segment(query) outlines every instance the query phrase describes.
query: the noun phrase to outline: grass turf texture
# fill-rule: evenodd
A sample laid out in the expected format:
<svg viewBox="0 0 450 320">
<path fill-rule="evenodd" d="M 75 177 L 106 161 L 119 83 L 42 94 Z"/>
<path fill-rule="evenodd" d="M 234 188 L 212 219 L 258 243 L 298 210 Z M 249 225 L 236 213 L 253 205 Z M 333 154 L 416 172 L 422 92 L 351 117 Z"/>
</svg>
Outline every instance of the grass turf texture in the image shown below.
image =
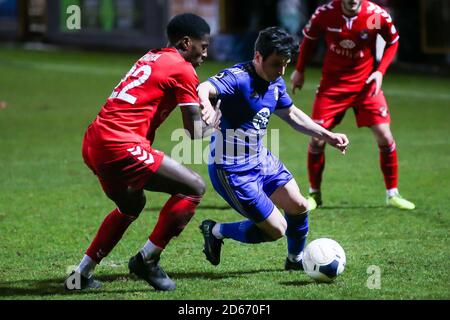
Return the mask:
<svg viewBox="0 0 450 320">
<path fill-rule="evenodd" d="M 85 130 L 115 86 L 139 55 L 67 52 L 35 52 L 0 48 L 0 100 L 7 100 L 8 108 L 0 110 L 0 299 L 382 299 L 450 299 L 449 189 L 450 173 L 450 154 L 448 125 L 450 121 L 449 79 L 393 74 L 389 72 L 383 84 L 393 118 L 392 128 L 399 149 L 400 189 L 405 197 L 416 203 L 417 209 L 409 213 L 384 206 L 384 188 L 375 141 L 368 129 L 357 129 L 351 111 L 337 130 L 348 135 L 351 145 L 346 157 L 328 147 L 323 191 L 324 207 L 311 214 L 309 239 L 331 237 L 342 245 L 347 255 L 347 269 L 332 285 L 316 284 L 303 273 L 282 271 L 287 248 L 285 239 L 260 245 L 244 245 L 226 239 L 220 266 L 214 267 L 206 261 L 202 252 L 202 238 L 197 226 L 205 217 L 223 221 L 242 220 L 214 191 L 209 181 L 205 165 L 192 165 L 208 183 L 208 191 L 195 216 L 181 236 L 173 240 L 162 257 L 162 265 L 177 283 L 177 290 L 169 293 L 157 293 L 142 281 L 136 281 L 128 276 L 127 261 L 145 242 L 156 221 L 160 209 L 169 196 L 163 194 L 147 193 L 147 206 L 141 216 L 129 229 L 122 240 L 96 270 L 97 278 L 103 282 L 103 289 L 76 293 L 65 293 L 62 286 L 68 267 L 78 263 L 104 217 L 114 206 L 103 194 L 96 179 L 81 160 L 81 141 Z M 303 192 L 307 191 L 306 161 L 307 137 L 295 132 L 273 116 L 269 129 L 280 128 L 280 157 L 295 176 Z M 178 141 L 170 141 L 171 132 L 182 125 L 179 111 L 175 111 L 158 131 L 155 146 L 169 154 Z M 318 69 L 308 69 L 305 89 L 295 96 L 295 103 L 309 114 L 320 74 Z M 370 290 L 367 286 L 369 267 L 374 265 L 381 269 L 381 288 Z M 198 70 L 201 81 L 227 66 L 209 61 Z"/>
</svg>

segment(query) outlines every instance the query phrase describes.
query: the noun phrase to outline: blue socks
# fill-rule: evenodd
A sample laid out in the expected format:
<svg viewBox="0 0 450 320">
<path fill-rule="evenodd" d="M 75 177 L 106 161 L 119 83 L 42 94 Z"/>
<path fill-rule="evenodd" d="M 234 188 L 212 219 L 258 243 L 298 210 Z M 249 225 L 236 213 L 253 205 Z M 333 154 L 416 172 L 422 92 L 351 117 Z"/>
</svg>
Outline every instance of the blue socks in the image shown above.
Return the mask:
<svg viewBox="0 0 450 320">
<path fill-rule="evenodd" d="M 309 227 L 308 222 L 308 212 L 300 215 L 290 215 L 286 214 L 285 216 L 287 223 L 287 229 L 286 233 L 288 246 L 288 251 L 289 255 L 298 256 L 303 250 L 305 246 Z M 220 232 L 225 238 L 229 238 L 244 243 L 254 244 L 269 241 L 261 230 L 257 227 L 255 223 L 249 220 L 242 221 L 229 223 L 222 223 L 220 227 Z"/>
<path fill-rule="evenodd" d="M 237 241 L 244 243 L 250 243 L 254 244 L 268 241 L 265 237 L 263 232 L 257 227 L 255 223 L 249 220 L 246 220 L 238 222 L 230 223 L 225 223 L 221 224 L 220 229 L 220 233 L 226 238 L 230 238 Z"/>
<path fill-rule="evenodd" d="M 300 215 L 292 215 L 284 214 L 287 222 L 287 229 L 286 233 L 288 246 L 288 255 L 299 256 L 305 247 L 307 235 L 309 227 L 308 220 L 308 212 Z"/>
</svg>

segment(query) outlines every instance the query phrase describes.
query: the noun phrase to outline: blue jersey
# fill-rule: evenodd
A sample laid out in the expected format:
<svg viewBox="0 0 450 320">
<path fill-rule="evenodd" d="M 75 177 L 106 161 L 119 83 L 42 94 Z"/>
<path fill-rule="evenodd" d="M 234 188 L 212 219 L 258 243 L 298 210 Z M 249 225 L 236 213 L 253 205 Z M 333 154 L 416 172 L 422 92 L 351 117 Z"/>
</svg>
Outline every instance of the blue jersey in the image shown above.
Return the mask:
<svg viewBox="0 0 450 320">
<path fill-rule="evenodd" d="M 267 151 L 262 142 L 270 117 L 275 110 L 290 107 L 294 104 L 286 91 L 286 86 L 282 77 L 272 82 L 268 82 L 259 77 L 256 73 L 252 61 L 228 68 L 208 79 L 217 90 L 218 97 L 221 101 L 220 109 L 222 113 L 221 124 L 221 131 L 216 133 L 212 136 L 210 145 L 212 161 L 217 167 L 233 172 L 252 169 L 262 162 L 267 155 Z"/>
</svg>

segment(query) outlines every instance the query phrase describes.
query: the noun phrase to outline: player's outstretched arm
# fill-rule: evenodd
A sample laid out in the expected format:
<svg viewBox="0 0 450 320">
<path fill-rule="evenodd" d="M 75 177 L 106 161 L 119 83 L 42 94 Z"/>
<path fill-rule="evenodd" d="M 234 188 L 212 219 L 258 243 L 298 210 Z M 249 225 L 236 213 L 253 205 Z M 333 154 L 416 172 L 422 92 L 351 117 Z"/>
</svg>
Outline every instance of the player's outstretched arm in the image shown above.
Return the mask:
<svg viewBox="0 0 450 320">
<path fill-rule="evenodd" d="M 345 134 L 338 133 L 334 133 L 329 131 L 317 124 L 307 115 L 302 111 L 293 105 L 289 108 L 276 110 L 274 113 L 286 122 L 292 127 L 296 130 L 305 134 L 325 141 L 332 146 L 340 150 L 344 154 L 345 154 L 349 141 Z"/>
</svg>

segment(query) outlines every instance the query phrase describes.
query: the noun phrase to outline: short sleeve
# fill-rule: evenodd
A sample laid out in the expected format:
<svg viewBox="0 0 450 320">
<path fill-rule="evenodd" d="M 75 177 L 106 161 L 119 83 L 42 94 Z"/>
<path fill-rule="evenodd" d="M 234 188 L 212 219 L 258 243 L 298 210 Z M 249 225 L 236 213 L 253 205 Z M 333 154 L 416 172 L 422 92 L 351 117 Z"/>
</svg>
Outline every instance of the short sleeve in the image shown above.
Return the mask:
<svg viewBox="0 0 450 320">
<path fill-rule="evenodd" d="M 381 27 L 380 34 L 385 41 L 389 45 L 393 44 L 399 40 L 399 34 L 394 24 L 390 15 L 384 10 L 380 13 Z"/>
<path fill-rule="evenodd" d="M 397 30 L 393 23 L 392 17 L 390 15 L 385 9 L 373 3 L 369 2 L 368 5 L 367 10 L 370 16 L 367 22 L 370 28 L 379 30 L 380 36 L 386 41 L 387 45 L 391 45 L 399 40 L 399 35 Z"/>
<path fill-rule="evenodd" d="M 216 89 L 218 92 L 219 96 L 229 95 L 233 95 L 236 91 L 237 83 L 236 77 L 233 74 L 226 70 L 220 72 L 214 76 L 210 77 L 208 80 Z"/>
<path fill-rule="evenodd" d="M 293 104 L 293 102 L 287 91 L 285 84 L 283 82 L 282 86 L 280 86 L 278 87 L 279 97 L 277 102 L 276 109 L 283 109 L 291 107 Z"/>
<path fill-rule="evenodd" d="M 182 69 L 182 71 L 177 74 L 176 79 L 176 84 L 174 90 L 177 103 L 178 106 L 191 105 L 199 105 L 199 100 L 197 92 L 197 87 L 199 84 L 199 80 L 193 68 L 189 68 L 192 66 L 187 66 Z"/>
</svg>

